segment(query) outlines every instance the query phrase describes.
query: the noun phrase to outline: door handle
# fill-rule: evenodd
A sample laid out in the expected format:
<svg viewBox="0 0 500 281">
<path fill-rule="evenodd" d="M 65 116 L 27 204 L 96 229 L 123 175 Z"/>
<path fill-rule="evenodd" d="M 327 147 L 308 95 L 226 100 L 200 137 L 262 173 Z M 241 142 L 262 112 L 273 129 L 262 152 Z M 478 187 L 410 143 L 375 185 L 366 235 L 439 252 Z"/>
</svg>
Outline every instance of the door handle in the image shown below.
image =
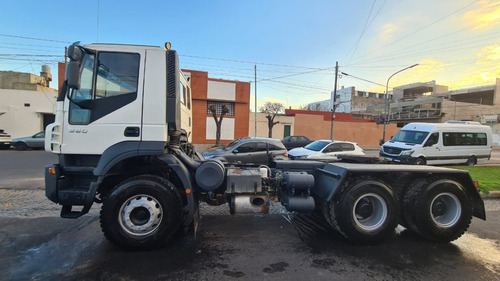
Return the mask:
<svg viewBox="0 0 500 281">
<path fill-rule="evenodd" d="M 140 128 L 138 127 L 127 127 L 126 129 L 125 127 L 124 136 L 127 137 L 138 137 L 140 134 Z"/>
</svg>

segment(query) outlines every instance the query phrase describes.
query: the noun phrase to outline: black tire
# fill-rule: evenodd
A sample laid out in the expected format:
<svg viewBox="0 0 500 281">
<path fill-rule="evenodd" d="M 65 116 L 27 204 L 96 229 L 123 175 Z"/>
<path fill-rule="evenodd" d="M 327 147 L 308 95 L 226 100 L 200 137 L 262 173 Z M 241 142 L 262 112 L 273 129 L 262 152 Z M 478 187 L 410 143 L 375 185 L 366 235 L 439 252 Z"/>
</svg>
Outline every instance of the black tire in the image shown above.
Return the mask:
<svg viewBox="0 0 500 281">
<path fill-rule="evenodd" d="M 399 216 L 399 205 L 395 196 L 391 188 L 380 180 L 362 179 L 355 182 L 352 187 L 348 187 L 340 197 L 340 199 L 331 204 L 329 208 L 329 217 L 326 218 L 342 235 L 351 241 L 358 244 L 374 244 L 379 243 L 393 236 L 394 230 L 398 224 Z"/>
<path fill-rule="evenodd" d="M 415 165 L 426 165 L 426 159 L 423 157 L 418 157 L 415 161 Z"/>
<path fill-rule="evenodd" d="M 470 156 L 472 157 L 469 157 L 465 165 L 468 166 L 473 166 L 477 164 L 477 161 L 475 156 Z"/>
<path fill-rule="evenodd" d="M 415 181 L 406 193 L 403 200 L 403 215 L 406 227 L 423 237 L 433 241 L 442 242 L 450 242 L 460 237 L 469 227 L 472 217 L 472 204 L 467 194 L 461 184 L 451 179 L 429 178 L 431 179 L 420 179 Z"/>
<path fill-rule="evenodd" d="M 183 206 L 182 199 L 176 187 L 167 180 L 156 176 L 138 176 L 129 179 L 117 185 L 103 203 L 100 216 L 100 224 L 106 238 L 116 245 L 134 249 L 150 249 L 154 247 L 160 247 L 166 244 L 174 235 L 179 230 L 182 219 L 182 212 Z"/>
<path fill-rule="evenodd" d="M 26 144 L 22 142 L 18 142 L 14 144 L 15 149 L 19 151 L 24 151 L 28 149 L 26 148 L 28 148 Z"/>
</svg>

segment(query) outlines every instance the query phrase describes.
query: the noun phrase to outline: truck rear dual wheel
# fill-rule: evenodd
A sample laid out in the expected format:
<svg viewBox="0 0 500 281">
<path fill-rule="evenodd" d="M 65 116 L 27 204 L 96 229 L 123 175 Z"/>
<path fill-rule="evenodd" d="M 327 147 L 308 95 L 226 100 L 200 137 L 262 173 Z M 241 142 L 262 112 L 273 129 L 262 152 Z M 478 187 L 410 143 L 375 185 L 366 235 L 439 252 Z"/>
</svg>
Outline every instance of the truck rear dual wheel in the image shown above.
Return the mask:
<svg viewBox="0 0 500 281">
<path fill-rule="evenodd" d="M 359 244 L 376 244 L 392 236 L 398 223 L 399 208 L 392 189 L 384 183 L 378 180 L 364 179 L 356 182 L 343 193 L 338 200 L 329 203 L 327 220 L 341 233 L 348 239 Z"/>
<path fill-rule="evenodd" d="M 104 200 L 101 210 L 100 219 L 101 228 L 106 238 L 114 244 L 130 248 L 141 249 L 148 249 L 166 244 L 180 228 L 182 217 L 182 199 L 175 186 L 165 179 L 159 177 L 147 175 L 134 177 L 119 184 L 114 188 L 109 197 Z"/>
<path fill-rule="evenodd" d="M 447 242 L 452 241 L 460 237 L 466 231 L 470 224 L 472 217 L 472 204 L 467 194 L 461 184 L 452 179 L 448 179 L 431 178 L 429 179 L 421 179 L 414 182 L 406 193 L 403 200 L 403 220 L 406 227 L 423 237 L 438 242 Z"/>
</svg>

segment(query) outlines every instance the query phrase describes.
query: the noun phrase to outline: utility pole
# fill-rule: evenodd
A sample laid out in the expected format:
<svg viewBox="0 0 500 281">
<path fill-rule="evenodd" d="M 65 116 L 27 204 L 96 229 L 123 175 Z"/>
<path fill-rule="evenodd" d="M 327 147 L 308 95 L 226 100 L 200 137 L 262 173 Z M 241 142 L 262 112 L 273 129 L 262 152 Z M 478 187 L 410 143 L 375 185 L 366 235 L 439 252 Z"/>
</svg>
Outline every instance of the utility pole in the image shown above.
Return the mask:
<svg viewBox="0 0 500 281">
<path fill-rule="evenodd" d="M 334 121 L 335 117 L 336 98 L 337 85 L 338 71 L 338 62 L 336 62 L 335 73 L 334 91 L 333 98 L 332 111 L 331 128 L 330 135 L 330 139 L 333 140 Z"/>
<path fill-rule="evenodd" d="M 255 93 L 254 95 L 255 97 L 254 106 L 255 114 L 254 127 L 255 125 L 254 132 L 254 137 L 257 137 L 257 69 L 256 65 L 254 65 L 255 77 L 254 89 Z"/>
</svg>

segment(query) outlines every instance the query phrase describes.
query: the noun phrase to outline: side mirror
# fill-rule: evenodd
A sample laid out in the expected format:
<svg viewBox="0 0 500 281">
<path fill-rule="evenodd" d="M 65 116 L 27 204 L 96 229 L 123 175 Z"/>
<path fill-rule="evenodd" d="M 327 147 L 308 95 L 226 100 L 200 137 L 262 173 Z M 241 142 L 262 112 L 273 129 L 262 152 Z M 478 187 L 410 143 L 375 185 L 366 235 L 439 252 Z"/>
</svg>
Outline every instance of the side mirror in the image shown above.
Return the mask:
<svg viewBox="0 0 500 281">
<path fill-rule="evenodd" d="M 66 70 L 67 87 L 77 90 L 80 89 L 80 62 L 78 61 L 69 61 Z"/>
<path fill-rule="evenodd" d="M 72 61 L 81 61 L 83 54 L 82 50 L 77 46 L 77 45 L 73 44 L 68 47 L 68 58 Z"/>
<path fill-rule="evenodd" d="M 237 154 L 239 151 L 236 149 L 232 151 L 233 154 Z"/>
</svg>

